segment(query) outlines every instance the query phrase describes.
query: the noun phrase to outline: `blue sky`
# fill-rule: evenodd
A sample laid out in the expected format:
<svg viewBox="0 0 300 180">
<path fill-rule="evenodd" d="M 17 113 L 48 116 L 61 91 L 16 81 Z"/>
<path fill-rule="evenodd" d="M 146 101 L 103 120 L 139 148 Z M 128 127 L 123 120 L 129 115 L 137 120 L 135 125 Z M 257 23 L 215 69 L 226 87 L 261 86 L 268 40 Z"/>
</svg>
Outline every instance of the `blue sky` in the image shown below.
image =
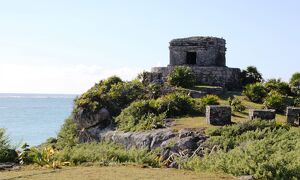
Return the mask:
<svg viewBox="0 0 300 180">
<path fill-rule="evenodd" d="M 298 55 L 300 48 L 300 10 L 300 1 L 294 0 L 281 1 L 277 0 L 243 0 L 154 0 L 143 1 L 134 0 L 112 0 L 108 1 L 84 0 L 10 0 L 0 2 L 0 92 L 30 93 L 82 93 L 99 80 L 115 73 L 123 78 L 129 80 L 142 70 L 148 70 L 153 66 L 164 66 L 168 64 L 168 42 L 174 38 L 202 35 L 222 37 L 227 40 L 227 66 L 243 68 L 249 65 L 255 65 L 263 74 L 265 79 L 274 77 L 288 80 L 293 72 L 300 71 L 300 59 Z"/>
</svg>

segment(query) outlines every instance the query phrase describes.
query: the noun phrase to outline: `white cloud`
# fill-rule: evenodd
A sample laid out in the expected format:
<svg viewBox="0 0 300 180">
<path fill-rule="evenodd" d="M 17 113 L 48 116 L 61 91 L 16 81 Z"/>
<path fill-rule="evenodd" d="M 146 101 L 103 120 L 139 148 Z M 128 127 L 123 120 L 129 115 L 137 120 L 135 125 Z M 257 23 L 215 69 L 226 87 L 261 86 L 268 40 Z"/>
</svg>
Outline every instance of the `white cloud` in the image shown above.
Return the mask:
<svg viewBox="0 0 300 180">
<path fill-rule="evenodd" d="M 11 64 L 0 64 L 0 92 L 5 93 L 76 93 L 74 94 L 82 93 L 91 87 L 95 83 L 102 79 L 103 79 L 112 75 L 116 75 L 120 77 L 125 80 L 129 80 L 135 77 L 140 72 L 144 69 L 133 67 L 120 67 L 110 68 L 98 66 L 77 65 L 60 67 L 52 66 L 37 65 Z"/>
</svg>

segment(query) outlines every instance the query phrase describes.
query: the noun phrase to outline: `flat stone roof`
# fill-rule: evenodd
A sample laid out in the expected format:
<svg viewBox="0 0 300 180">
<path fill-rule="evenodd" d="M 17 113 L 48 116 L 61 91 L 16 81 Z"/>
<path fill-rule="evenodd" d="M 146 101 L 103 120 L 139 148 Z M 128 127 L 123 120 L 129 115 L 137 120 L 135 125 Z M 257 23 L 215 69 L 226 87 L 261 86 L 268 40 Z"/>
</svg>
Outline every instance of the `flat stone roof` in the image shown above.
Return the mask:
<svg viewBox="0 0 300 180">
<path fill-rule="evenodd" d="M 170 41 L 170 46 L 195 46 L 212 45 L 220 45 L 225 46 L 225 39 L 216 37 L 204 36 L 195 36 L 191 37 L 183 38 L 174 39 Z"/>
</svg>

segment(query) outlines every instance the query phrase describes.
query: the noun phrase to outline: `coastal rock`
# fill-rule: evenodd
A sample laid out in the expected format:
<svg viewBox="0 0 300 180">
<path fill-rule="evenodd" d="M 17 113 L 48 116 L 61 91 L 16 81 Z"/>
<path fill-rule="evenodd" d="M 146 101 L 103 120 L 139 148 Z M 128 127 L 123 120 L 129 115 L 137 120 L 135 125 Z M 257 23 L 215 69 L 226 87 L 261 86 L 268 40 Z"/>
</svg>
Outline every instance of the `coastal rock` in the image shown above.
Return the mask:
<svg viewBox="0 0 300 180">
<path fill-rule="evenodd" d="M 106 108 L 102 108 L 96 112 L 94 113 L 85 113 L 83 109 L 84 108 L 79 108 L 77 112 L 74 115 L 74 121 L 77 125 L 79 129 L 86 129 L 94 127 L 101 128 L 105 128 L 111 124 L 111 117 L 109 112 Z"/>
</svg>

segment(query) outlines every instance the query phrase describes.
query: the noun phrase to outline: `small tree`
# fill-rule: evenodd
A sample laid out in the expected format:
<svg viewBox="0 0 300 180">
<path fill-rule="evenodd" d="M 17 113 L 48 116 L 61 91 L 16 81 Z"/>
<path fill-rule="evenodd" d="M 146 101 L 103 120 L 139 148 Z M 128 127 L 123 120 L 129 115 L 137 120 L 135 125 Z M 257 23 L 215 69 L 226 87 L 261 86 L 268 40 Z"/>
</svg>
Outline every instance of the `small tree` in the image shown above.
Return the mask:
<svg viewBox="0 0 300 180">
<path fill-rule="evenodd" d="M 285 99 L 279 92 L 275 91 L 272 91 L 268 93 L 267 97 L 266 97 L 264 102 L 264 106 L 269 109 L 274 109 L 278 112 L 283 112 L 286 106 L 285 103 Z"/>
<path fill-rule="evenodd" d="M 167 79 L 169 84 L 171 85 L 185 88 L 189 88 L 193 86 L 196 81 L 195 80 L 195 76 L 191 68 L 190 67 L 178 66 L 174 68 L 174 69 L 169 75 Z"/>
<path fill-rule="evenodd" d="M 296 72 L 298 73 L 294 73 L 291 78 L 289 84 L 291 88 L 291 91 L 298 96 L 300 95 L 300 72 Z"/>
<path fill-rule="evenodd" d="M 289 95 L 291 94 L 291 90 L 288 83 L 281 81 L 281 79 L 269 79 L 265 84 L 265 86 L 268 92 L 272 91 L 276 91 L 283 95 Z"/>
<path fill-rule="evenodd" d="M 247 96 L 248 99 L 253 102 L 262 102 L 264 97 L 267 95 L 267 92 L 265 88 L 262 83 L 257 83 L 253 84 L 248 84 L 245 88 L 243 92 L 244 95 Z"/>
<path fill-rule="evenodd" d="M 252 84 L 258 82 L 262 82 L 263 80 L 262 75 L 257 69 L 255 66 L 248 66 L 246 69 L 241 72 L 241 82 L 243 86 L 246 86 L 248 84 Z"/>
</svg>

